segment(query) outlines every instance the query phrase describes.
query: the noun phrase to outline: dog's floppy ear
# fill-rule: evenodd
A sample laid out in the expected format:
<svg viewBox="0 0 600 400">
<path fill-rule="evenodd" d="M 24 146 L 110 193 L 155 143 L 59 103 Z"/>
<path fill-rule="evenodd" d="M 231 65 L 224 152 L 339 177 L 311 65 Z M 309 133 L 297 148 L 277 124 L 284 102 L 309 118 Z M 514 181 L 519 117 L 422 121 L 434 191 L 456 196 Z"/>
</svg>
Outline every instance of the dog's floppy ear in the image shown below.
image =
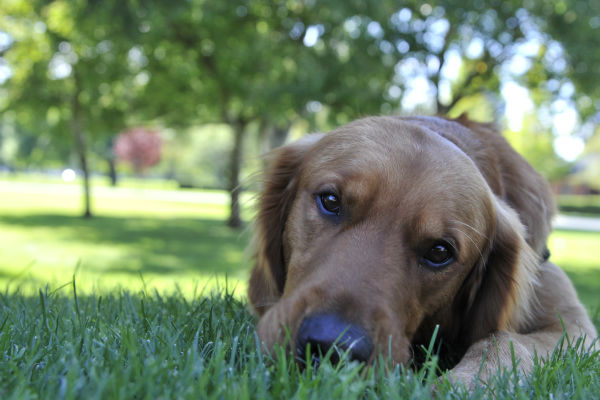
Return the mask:
<svg viewBox="0 0 600 400">
<path fill-rule="evenodd" d="M 475 152 L 469 152 L 466 145 L 460 142 L 460 138 L 449 138 L 472 158 L 488 182 L 495 194 L 499 196 L 517 212 L 520 220 L 526 228 L 525 238 L 538 255 L 542 256 L 547 250 L 546 246 L 548 237 L 552 229 L 552 219 L 556 211 L 552 191 L 547 181 L 519 154 L 514 150 L 493 124 L 483 124 L 471 121 L 463 113 L 456 121 L 476 134 L 478 140 L 474 142 L 484 144 L 483 149 Z M 466 143 L 472 144 L 473 140 Z"/>
<path fill-rule="evenodd" d="M 296 142 L 270 152 L 268 166 L 264 175 L 264 181 L 263 188 L 258 201 L 258 212 L 255 230 L 254 245 L 256 246 L 255 263 L 250 276 L 248 291 L 249 301 L 260 316 L 281 297 L 286 279 L 286 268 L 284 264 L 283 243 L 283 234 L 290 209 L 297 190 L 297 183 L 298 173 L 306 152 L 323 136 L 319 134 L 311 134 Z"/>
<path fill-rule="evenodd" d="M 534 291 L 533 287 L 540 264 L 540 259 L 525 240 L 525 228 L 514 211 L 501 200 L 495 198 L 496 226 L 490 249 L 483 253 L 482 259 L 474 268 L 464 283 L 458 312 L 464 315 L 460 337 L 468 345 L 496 331 L 517 329 L 518 325 L 526 323 L 535 304 Z"/>
</svg>

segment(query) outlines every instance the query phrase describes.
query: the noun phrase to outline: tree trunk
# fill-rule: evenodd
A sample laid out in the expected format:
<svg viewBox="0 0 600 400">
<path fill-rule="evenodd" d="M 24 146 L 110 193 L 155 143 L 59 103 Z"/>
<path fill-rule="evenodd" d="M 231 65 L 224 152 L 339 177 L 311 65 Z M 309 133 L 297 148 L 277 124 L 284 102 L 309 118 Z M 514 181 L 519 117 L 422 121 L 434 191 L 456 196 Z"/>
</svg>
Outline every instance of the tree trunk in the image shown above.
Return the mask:
<svg viewBox="0 0 600 400">
<path fill-rule="evenodd" d="M 117 187 L 117 176 L 114 157 L 110 156 L 107 159 L 109 171 L 108 172 L 110 181 L 110 185 L 113 187 Z"/>
<path fill-rule="evenodd" d="M 291 123 L 285 127 L 282 127 L 270 124 L 268 121 L 263 121 L 259 129 L 258 137 L 260 153 L 264 155 L 272 150 L 281 146 L 285 143 L 288 138 L 290 129 L 291 127 Z"/>
<path fill-rule="evenodd" d="M 284 128 L 275 126 L 270 136 L 270 148 L 273 149 L 282 146 L 288 138 L 290 128 L 289 126 Z"/>
<path fill-rule="evenodd" d="M 109 138 L 106 142 L 105 146 L 104 154 L 108 169 L 108 174 L 109 182 L 111 187 L 117 187 L 118 178 L 116 170 L 116 157 L 113 148 L 113 138 Z"/>
<path fill-rule="evenodd" d="M 239 182 L 242 160 L 243 140 L 246 124 L 238 120 L 236 123 L 231 124 L 234 131 L 234 145 L 231 153 L 230 166 L 231 170 L 229 186 L 230 194 L 231 198 L 229 219 L 227 225 L 233 228 L 240 228 L 242 224 L 240 212 L 239 197 L 241 192 L 240 181 Z"/>
<path fill-rule="evenodd" d="M 91 210 L 89 172 L 88 167 L 86 142 L 81 119 L 81 109 L 79 97 L 81 92 L 80 82 L 77 74 L 74 70 L 74 75 L 75 88 L 72 101 L 72 130 L 75 141 L 75 146 L 81 169 L 83 173 L 84 191 L 84 211 L 83 218 L 89 218 L 92 216 Z"/>
</svg>

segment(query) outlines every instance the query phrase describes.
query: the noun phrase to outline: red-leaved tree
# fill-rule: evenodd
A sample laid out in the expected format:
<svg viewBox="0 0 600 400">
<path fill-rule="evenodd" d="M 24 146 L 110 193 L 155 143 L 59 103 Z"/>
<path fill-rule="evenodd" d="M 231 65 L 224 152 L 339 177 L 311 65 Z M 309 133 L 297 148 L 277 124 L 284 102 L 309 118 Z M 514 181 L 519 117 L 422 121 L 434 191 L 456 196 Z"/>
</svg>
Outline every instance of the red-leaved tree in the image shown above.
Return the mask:
<svg viewBox="0 0 600 400">
<path fill-rule="evenodd" d="M 160 161 L 162 144 L 162 140 L 158 132 L 150 129 L 140 127 L 136 127 L 125 131 L 119 134 L 115 140 L 113 149 L 116 156 L 119 160 L 129 163 L 137 175 L 142 175 L 146 169 L 156 164 Z"/>
</svg>

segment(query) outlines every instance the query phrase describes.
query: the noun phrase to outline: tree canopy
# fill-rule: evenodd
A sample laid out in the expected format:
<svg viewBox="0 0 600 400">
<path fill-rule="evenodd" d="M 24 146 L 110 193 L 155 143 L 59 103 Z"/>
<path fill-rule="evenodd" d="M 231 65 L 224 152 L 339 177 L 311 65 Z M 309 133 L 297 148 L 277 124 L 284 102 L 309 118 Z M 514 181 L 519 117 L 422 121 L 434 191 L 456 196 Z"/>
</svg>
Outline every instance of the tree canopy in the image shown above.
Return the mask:
<svg viewBox="0 0 600 400">
<path fill-rule="evenodd" d="M 555 137 L 570 133 L 556 128 L 559 119 L 571 118 L 570 129 L 579 132 L 580 140 L 588 140 L 600 118 L 600 86 L 597 65 L 600 24 L 600 3 L 581 0 L 562 0 L 551 4 L 540 0 L 515 1 L 446 0 L 394 2 L 390 0 L 366 2 L 356 0 L 298 1 L 235 0 L 226 2 L 153 0 L 144 2 L 126 1 L 7 0 L 0 5 L 0 87 L 0 119 L 34 144 L 45 137 L 58 158 L 67 158 L 71 148 L 78 158 L 82 171 L 87 172 L 87 152 L 107 153 L 116 134 L 133 126 L 160 126 L 177 130 L 208 123 L 229 125 L 232 136 L 228 188 L 232 193 L 232 226 L 240 225 L 238 199 L 245 143 L 256 130 L 273 136 L 272 143 L 282 143 L 290 127 L 302 120 L 310 129 L 327 129 L 366 114 L 420 112 L 456 115 L 465 112 L 480 120 L 502 120 L 504 115 L 521 112 L 521 124 L 507 124 L 515 143 L 538 143 L 520 147 L 536 154 L 530 159 L 551 177 L 568 170 L 555 154 Z M 519 110 L 529 102 L 531 110 Z"/>
</svg>

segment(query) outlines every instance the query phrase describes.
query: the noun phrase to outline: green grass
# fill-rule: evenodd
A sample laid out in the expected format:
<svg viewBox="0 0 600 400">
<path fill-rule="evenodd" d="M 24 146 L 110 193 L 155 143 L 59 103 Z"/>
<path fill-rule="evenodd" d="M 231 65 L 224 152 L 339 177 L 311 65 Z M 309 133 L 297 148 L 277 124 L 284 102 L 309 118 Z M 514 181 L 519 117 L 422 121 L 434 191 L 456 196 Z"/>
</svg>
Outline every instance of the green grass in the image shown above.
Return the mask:
<svg viewBox="0 0 600 400">
<path fill-rule="evenodd" d="M 243 255 L 250 233 L 231 231 L 222 224 L 227 212 L 227 196 L 221 192 L 175 191 L 140 185 L 134 189 L 94 188 L 96 218 L 87 221 L 79 217 L 80 199 L 78 186 L 0 180 L 0 391 L 0 399 L 176 399 L 283 399 L 361 399 L 430 398 L 436 384 L 435 397 L 452 399 L 475 398 L 525 399 L 534 398 L 600 399 L 600 353 L 572 345 L 562 354 L 555 353 L 548 362 L 538 363 L 532 374 L 524 377 L 511 369 L 499 374 L 491 385 L 470 394 L 440 378 L 433 358 L 419 371 L 409 371 L 382 361 L 365 370 L 352 362 L 336 368 L 326 363 L 316 370 L 311 368 L 301 372 L 287 353 L 279 349 L 277 359 L 258 351 L 254 320 L 248 309 L 244 295 L 249 264 Z M 600 233 L 557 231 L 550 237 L 551 259 L 566 270 L 600 328 L 600 266 L 594 255 L 600 240 Z"/>
<path fill-rule="evenodd" d="M 250 235 L 248 229 L 238 233 L 225 227 L 223 221 L 227 215 L 228 198 L 225 193 L 216 191 L 185 191 L 167 190 L 169 182 L 131 182 L 132 187 L 114 189 L 100 184 L 93 187 L 95 219 L 87 220 L 80 218 L 81 208 L 80 186 L 73 184 L 62 184 L 49 178 L 43 183 L 11 179 L 1 181 L 0 214 L 0 287 L 19 287 L 34 293 L 48 282 L 55 287 L 70 281 L 76 272 L 80 290 L 98 293 L 120 287 L 135 291 L 156 288 L 162 291 L 181 291 L 191 296 L 197 288 L 214 287 L 226 278 L 239 296 L 245 292 L 249 263 L 245 251 Z M 596 294 L 600 285 L 600 263 L 595 256 L 595 250 L 600 240 L 600 233 L 557 231 L 552 234 L 549 244 L 553 261 L 563 268 L 573 280 L 584 303 L 591 309 L 600 305 L 600 299 Z M 250 216 L 251 212 L 246 206 L 245 215 Z M 246 197 L 244 204 L 252 203 Z"/>
<path fill-rule="evenodd" d="M 38 295 L 0 294 L 0 398 L 5 399 L 239 399 L 392 399 L 431 398 L 433 384 L 437 386 L 436 398 L 464 399 L 491 398 L 507 399 L 552 398 L 591 399 L 600 397 L 600 356 L 598 352 L 572 345 L 562 355 L 554 354 L 548 363 L 538 362 L 531 376 L 523 376 L 512 370 L 501 372 L 488 387 L 479 387 L 472 396 L 443 377 L 438 380 L 435 358 L 428 360 L 422 369 L 414 371 L 392 366 L 382 359 L 373 367 L 361 369 L 355 362 L 336 367 L 324 362 L 319 369 L 310 368 L 301 372 L 290 357 L 279 348 L 276 361 L 270 355 L 258 351 L 253 319 L 244 302 L 229 294 L 203 295 L 190 299 L 180 294 L 114 292 L 106 295 L 78 295 L 74 284 L 56 291 L 40 290 Z"/>
<path fill-rule="evenodd" d="M 597 254 L 596 251 L 600 245 L 600 232 L 556 231 L 551 234 L 550 239 L 548 244 L 551 252 L 551 256 L 550 260 L 561 267 L 568 274 L 575 286 L 579 296 L 583 303 L 591 310 L 600 307 L 600 258 Z"/>
<path fill-rule="evenodd" d="M 78 186 L 0 182 L 6 190 L 0 198 L 0 286 L 28 288 L 34 292 L 48 282 L 56 286 L 70 281 L 75 272 L 82 290 L 98 292 L 120 287 L 136 290 L 144 288 L 156 288 L 166 291 L 181 290 L 190 295 L 198 287 L 212 287 L 227 280 L 240 294 L 244 292 L 247 275 L 247 258 L 244 253 L 250 236 L 247 229 L 240 232 L 227 228 L 223 222 L 227 216 L 228 196 L 223 192 L 177 191 L 94 187 L 94 206 L 95 218 L 81 219 L 80 190 Z"/>
<path fill-rule="evenodd" d="M 40 184 L 59 184 L 65 186 L 69 185 L 78 187 L 82 185 L 82 178 L 79 174 L 72 182 L 64 182 L 58 170 L 53 173 L 37 173 L 33 172 L 23 173 L 12 173 L 0 172 L 0 181 L 15 183 L 26 183 L 35 185 Z M 143 179 L 120 175 L 118 181 L 118 186 L 130 188 L 161 189 L 170 190 L 179 188 L 178 182 L 174 180 L 164 179 Z M 105 176 L 92 175 L 91 180 L 93 186 L 98 187 L 105 187 L 110 186 L 110 180 Z"/>
</svg>

